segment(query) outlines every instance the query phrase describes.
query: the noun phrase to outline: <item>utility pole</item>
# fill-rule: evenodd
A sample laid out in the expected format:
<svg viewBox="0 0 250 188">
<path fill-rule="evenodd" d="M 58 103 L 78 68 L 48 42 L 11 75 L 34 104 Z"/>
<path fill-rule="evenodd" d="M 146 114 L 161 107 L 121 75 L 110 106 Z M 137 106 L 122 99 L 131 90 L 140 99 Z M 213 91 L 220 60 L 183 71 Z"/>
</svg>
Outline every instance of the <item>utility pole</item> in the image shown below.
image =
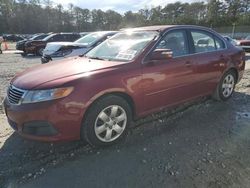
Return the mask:
<svg viewBox="0 0 250 188">
<path fill-rule="evenodd" d="M 237 24 L 233 23 L 232 36 L 233 39 L 235 34 L 235 29 L 236 25 Z"/>
</svg>

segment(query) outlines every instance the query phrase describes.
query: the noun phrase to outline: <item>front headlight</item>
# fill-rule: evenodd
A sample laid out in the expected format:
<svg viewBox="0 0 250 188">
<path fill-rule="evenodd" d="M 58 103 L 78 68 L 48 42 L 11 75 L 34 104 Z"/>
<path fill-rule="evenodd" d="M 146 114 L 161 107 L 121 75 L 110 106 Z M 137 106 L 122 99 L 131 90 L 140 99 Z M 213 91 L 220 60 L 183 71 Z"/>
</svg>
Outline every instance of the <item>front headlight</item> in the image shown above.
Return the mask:
<svg viewBox="0 0 250 188">
<path fill-rule="evenodd" d="M 67 96 L 72 92 L 74 88 L 72 87 L 68 87 L 64 88 L 60 88 L 45 90 L 38 90 L 28 91 L 24 96 L 22 103 L 33 103 L 47 101 L 62 98 Z"/>
<path fill-rule="evenodd" d="M 240 41 L 236 41 L 236 45 L 239 46 L 241 45 L 241 42 Z"/>
</svg>

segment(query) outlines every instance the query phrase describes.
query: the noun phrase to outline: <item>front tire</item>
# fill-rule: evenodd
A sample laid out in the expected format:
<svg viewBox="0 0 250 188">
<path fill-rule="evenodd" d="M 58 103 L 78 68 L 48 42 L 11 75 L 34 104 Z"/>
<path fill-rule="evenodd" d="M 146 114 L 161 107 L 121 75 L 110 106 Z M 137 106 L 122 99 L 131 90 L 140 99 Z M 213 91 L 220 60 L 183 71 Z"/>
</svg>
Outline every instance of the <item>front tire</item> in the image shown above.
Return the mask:
<svg viewBox="0 0 250 188">
<path fill-rule="evenodd" d="M 132 116 L 131 108 L 130 107 L 126 100 L 118 96 L 113 95 L 109 95 L 98 100 L 91 106 L 86 115 L 83 122 L 81 130 L 81 134 L 86 141 L 91 145 L 96 147 L 113 145 L 121 141 L 126 136 L 128 128 L 131 122 Z"/>
<path fill-rule="evenodd" d="M 232 95 L 234 92 L 235 86 L 237 81 L 236 80 L 236 74 L 233 70 L 229 70 L 231 71 L 226 72 L 223 76 L 219 84 L 218 85 L 216 90 L 213 96 L 214 99 L 220 101 L 225 101 L 229 99 Z"/>
<path fill-rule="evenodd" d="M 44 55 L 43 54 L 44 48 L 39 48 L 37 51 L 37 55 L 40 56 Z"/>
</svg>

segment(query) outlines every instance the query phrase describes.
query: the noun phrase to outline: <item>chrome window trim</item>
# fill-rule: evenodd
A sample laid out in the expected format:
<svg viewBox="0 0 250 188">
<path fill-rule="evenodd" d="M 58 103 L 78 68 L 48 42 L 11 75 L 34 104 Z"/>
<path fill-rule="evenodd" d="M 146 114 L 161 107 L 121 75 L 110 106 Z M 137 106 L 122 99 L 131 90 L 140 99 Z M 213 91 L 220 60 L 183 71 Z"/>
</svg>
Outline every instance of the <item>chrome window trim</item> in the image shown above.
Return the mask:
<svg viewBox="0 0 250 188">
<path fill-rule="evenodd" d="M 158 36 L 160 36 L 157 41 L 150 49 L 145 55 L 143 59 L 142 60 L 142 64 L 146 64 L 146 62 L 145 60 L 148 56 L 156 47 L 163 37 L 170 32 L 174 30 L 182 30 L 186 31 L 191 30 L 198 30 L 205 32 L 210 33 L 210 34 L 215 36 L 221 40 L 222 40 L 225 46 L 225 48 L 213 51 L 205 52 L 192 53 L 176 57 L 173 57 L 173 59 L 195 55 L 211 53 L 216 52 L 227 50 L 228 48 L 227 42 L 225 42 L 226 39 L 216 33 L 212 30 L 203 28 L 195 27 L 194 28 L 190 27 L 186 26 L 188 27 L 183 26 L 185 27 L 174 27 L 169 29 L 163 33 Z"/>
<path fill-rule="evenodd" d="M 213 38 L 214 36 L 223 41 L 225 48 L 221 49 L 213 50 L 215 51 L 202 52 L 192 53 L 195 54 L 199 54 L 211 52 L 215 52 L 224 50 L 228 49 L 227 41 L 226 43 L 225 40 L 227 40 L 223 37 L 222 37 L 214 32 L 215 31 L 209 31 L 205 29 L 196 28 L 192 29 L 194 28 L 187 28 L 190 30 L 195 30 L 200 31 L 206 33 L 208 33 L 212 35 Z"/>
</svg>

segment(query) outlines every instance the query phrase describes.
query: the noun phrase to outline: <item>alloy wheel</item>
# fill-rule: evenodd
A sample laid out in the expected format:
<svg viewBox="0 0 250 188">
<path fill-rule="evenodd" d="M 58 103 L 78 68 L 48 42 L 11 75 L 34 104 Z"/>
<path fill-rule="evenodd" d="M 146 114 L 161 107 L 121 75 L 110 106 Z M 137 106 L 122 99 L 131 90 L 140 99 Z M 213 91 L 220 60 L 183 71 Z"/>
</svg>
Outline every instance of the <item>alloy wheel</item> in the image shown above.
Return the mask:
<svg viewBox="0 0 250 188">
<path fill-rule="evenodd" d="M 229 74 L 224 78 L 222 86 L 222 92 L 223 96 L 227 98 L 228 97 L 232 94 L 235 86 L 235 81 L 233 75 Z"/>
<path fill-rule="evenodd" d="M 121 136 L 126 127 L 127 123 L 127 116 L 126 112 L 121 106 L 115 105 L 111 105 L 101 111 L 97 117 L 95 121 L 95 125 L 94 128 L 97 138 L 103 142 L 111 142 L 115 140 Z"/>
</svg>

